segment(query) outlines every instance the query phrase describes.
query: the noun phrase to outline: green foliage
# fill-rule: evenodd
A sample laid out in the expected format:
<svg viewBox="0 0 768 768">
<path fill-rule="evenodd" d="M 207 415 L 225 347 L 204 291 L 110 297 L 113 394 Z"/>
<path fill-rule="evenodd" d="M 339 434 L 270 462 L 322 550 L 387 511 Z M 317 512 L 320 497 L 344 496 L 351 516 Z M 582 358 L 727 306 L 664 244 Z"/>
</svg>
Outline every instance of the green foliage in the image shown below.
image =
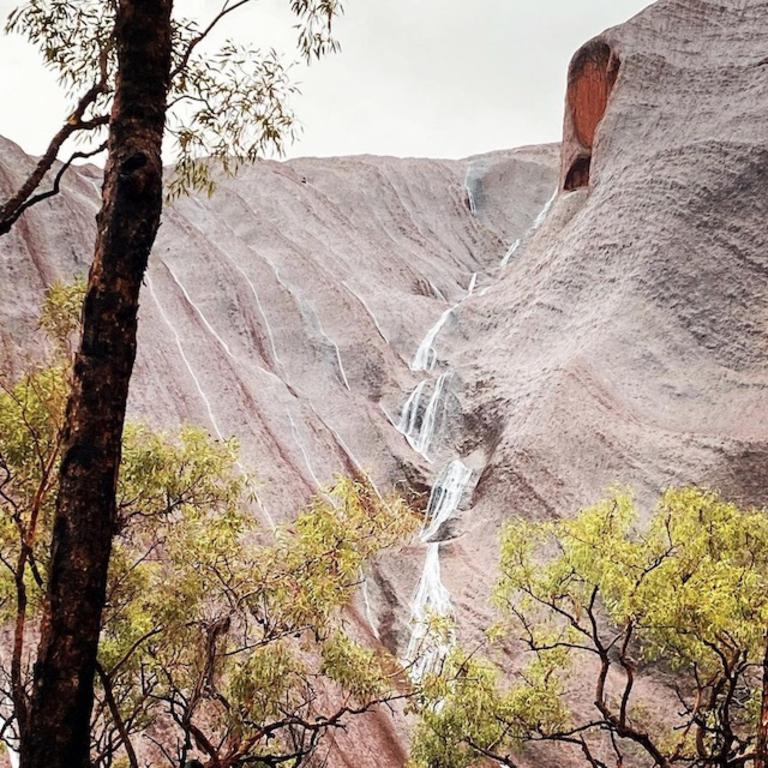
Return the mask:
<svg viewBox="0 0 768 768">
<path fill-rule="evenodd" d="M 116 528 L 100 646 L 92 747 L 98 767 L 126 758 L 124 736 L 141 743 L 163 732 L 167 761 L 176 766 L 196 754 L 211 760 L 214 748 L 240 762 L 263 757 L 302 766 L 327 728 L 342 727 L 347 717 L 397 695 L 398 668 L 394 660 L 367 650 L 346 633 L 341 614 L 358 587 L 360 570 L 368 559 L 412 533 L 417 519 L 398 496 L 382 497 L 365 477 L 340 479 L 308 503 L 292 524 L 265 538 L 251 507 L 250 480 L 239 468 L 237 441 L 215 441 L 201 429 L 189 426 L 170 436 L 134 423 L 125 428 L 117 501 Z M 0 621 L 5 627 L 19 620 L 21 644 L 5 674 L 16 681 L 15 706 L 30 682 L 35 631 L 40 621 L 52 527 L 61 430 L 69 385 L 66 365 L 36 369 L 0 395 Z M 46 297 L 40 325 L 63 344 L 71 334 L 80 286 L 55 286 Z M 5 736 L 15 745 L 12 729 Z"/>
<path fill-rule="evenodd" d="M 243 165 L 271 153 L 281 154 L 295 135 L 296 119 L 289 102 L 297 90 L 291 78 L 292 63 L 272 49 L 264 51 L 229 40 L 215 50 L 204 49 L 209 34 L 223 19 L 247 5 L 254 5 L 253 0 L 226 0 L 205 26 L 190 18 L 173 18 L 173 57 L 166 127 L 174 140 L 175 170 L 169 181 L 168 192 L 171 199 L 194 191 L 214 192 L 217 170 L 232 175 Z M 89 93 L 83 114 L 69 119 L 83 138 L 103 129 L 111 108 L 117 64 L 114 40 L 115 4 L 92 0 L 28 0 L 8 16 L 6 31 L 22 35 L 39 50 L 47 67 L 55 71 L 70 97 L 79 99 Z M 339 0 L 290 0 L 289 7 L 296 21 L 298 55 L 306 62 L 337 51 L 339 46 L 332 33 L 333 21 L 344 11 Z"/>
<path fill-rule="evenodd" d="M 21 34 L 40 51 L 46 66 L 54 72 L 70 97 L 76 97 L 100 79 L 99 65 L 102 58 L 112 65 L 111 77 L 114 77 L 114 58 L 112 44 L 115 15 L 115 3 L 101 3 L 91 0 L 75 3 L 70 0 L 32 0 L 13 9 L 6 20 L 6 32 Z"/>
<path fill-rule="evenodd" d="M 517 750 L 530 735 L 533 723 L 553 732 L 567 725 L 568 715 L 562 700 L 563 690 L 559 679 L 550 674 L 551 668 L 564 660 L 550 658 L 544 663 L 535 661 L 524 671 L 524 681 L 508 689 L 502 687 L 500 670 L 489 662 L 478 657 L 468 656 L 457 649 L 452 652 L 440 673 L 429 675 L 425 681 L 418 709 L 421 719 L 415 733 L 409 766 L 413 768 L 462 768 L 478 764 L 484 753 L 501 755 L 510 750 Z"/>
<path fill-rule="evenodd" d="M 595 758 L 594 744 L 597 733 L 612 732 L 617 763 L 627 754 L 643 752 L 659 765 L 742 765 L 751 762 L 757 735 L 768 618 L 768 518 L 762 510 L 741 508 L 710 492 L 685 487 L 664 492 L 648 525 L 641 527 L 632 497 L 622 491 L 569 519 L 537 524 L 515 519 L 502 533 L 501 576 L 494 597 L 502 619 L 488 636 L 527 651 L 529 659 L 520 676 L 506 688 L 499 683 L 499 672 L 481 662 L 456 657 L 423 702 L 424 713 L 414 746 L 414 767 L 479 765 L 483 755 L 506 761 L 526 743 L 549 742 L 575 750 L 593 766 L 604 764 Z M 676 679 L 676 718 L 655 719 L 639 691 L 638 676 L 651 673 Z M 595 708 L 592 714 L 569 713 L 564 697 L 573 668 L 592 671 Z"/>
<path fill-rule="evenodd" d="M 86 292 L 87 284 L 85 277 L 81 276 L 68 283 L 57 282 L 47 289 L 44 295 L 40 316 L 40 325 L 59 353 L 68 353 L 71 348 L 72 337 L 79 330 L 81 312 Z"/>
</svg>

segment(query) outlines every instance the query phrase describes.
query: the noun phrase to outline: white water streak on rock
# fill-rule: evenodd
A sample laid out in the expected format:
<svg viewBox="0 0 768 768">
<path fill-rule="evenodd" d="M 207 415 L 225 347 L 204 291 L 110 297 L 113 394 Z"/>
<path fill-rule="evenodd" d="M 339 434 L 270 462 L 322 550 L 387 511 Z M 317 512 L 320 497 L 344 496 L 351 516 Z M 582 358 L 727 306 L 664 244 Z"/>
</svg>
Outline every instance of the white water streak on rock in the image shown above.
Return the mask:
<svg viewBox="0 0 768 768">
<path fill-rule="evenodd" d="M 401 433 L 407 437 L 412 436 L 417 434 L 417 427 L 421 398 L 429 380 L 425 380 L 420 382 L 410 395 L 404 406 L 397 428 Z"/>
<path fill-rule="evenodd" d="M 502 259 L 501 264 L 502 267 L 506 267 L 519 248 L 521 244 L 521 239 L 517 238 L 512 244 L 507 251 Z"/>
<path fill-rule="evenodd" d="M 411 371 L 432 371 L 437 363 L 438 357 L 435 344 L 437 338 L 453 312 L 467 299 L 473 295 L 477 284 L 477 271 L 471 275 L 466 294 L 456 303 L 444 311 L 433 326 L 429 330 L 418 348 L 410 365 Z"/>
<path fill-rule="evenodd" d="M 472 475 L 472 470 L 465 465 L 461 460 L 456 459 L 447 465 L 433 487 L 427 507 L 424 526 L 420 538 L 422 542 L 428 543 L 437 536 L 444 525 L 456 515 Z"/>
<path fill-rule="evenodd" d="M 446 372 L 439 377 L 435 386 L 435 389 L 427 405 L 420 429 L 417 437 L 413 446 L 416 450 L 429 460 L 429 451 L 435 436 L 438 414 L 444 403 L 443 397 L 447 381 L 451 377 L 451 372 Z"/>
<path fill-rule="evenodd" d="M 167 270 L 191 307 L 201 320 L 205 328 L 207 329 L 227 355 L 232 360 L 239 366 L 243 361 L 239 359 L 236 359 L 230 348 L 213 327 L 209 320 L 199 307 L 192 299 L 185 287 L 178 278 L 167 263 L 161 262 Z M 275 373 L 257 364 L 248 359 L 247 365 L 253 370 L 265 375 L 274 380 L 282 387 L 286 387 L 286 382 Z"/>
<path fill-rule="evenodd" d="M 371 319 L 378 333 L 384 341 L 388 344 L 390 343 L 389 339 L 384 332 L 377 319 L 364 299 L 354 290 L 346 282 L 342 282 L 342 284 L 346 289 L 363 307 Z"/>
<path fill-rule="evenodd" d="M 277 352 L 275 340 L 272 328 L 256 287 L 248 275 L 242 268 L 230 255 L 225 253 L 226 258 L 228 259 L 238 273 L 242 276 L 249 288 L 253 296 L 260 315 L 261 315 L 275 365 L 283 369 L 282 362 Z"/>
<path fill-rule="evenodd" d="M 474 177 L 472 163 L 467 168 L 464 181 L 464 188 L 470 213 L 473 217 L 477 215 L 477 205 L 474 184 L 475 180 Z"/>
<path fill-rule="evenodd" d="M 421 343 L 410 365 L 412 371 L 432 371 L 437 361 L 437 353 L 434 346 L 437 337 L 457 305 L 454 305 L 444 311 L 438 320 L 427 333 L 424 339 Z"/>
<path fill-rule="evenodd" d="M 213 327 L 197 304 L 193 301 L 185 287 L 180 281 L 169 265 L 165 262 L 160 261 L 164 266 L 190 306 L 201 320 L 203 324 L 220 346 L 230 358 L 234 359 L 232 352 L 227 344 L 216 331 Z"/>
<path fill-rule="evenodd" d="M 434 295 L 441 299 L 447 303 L 448 300 L 444 293 L 430 280 L 427 281 Z"/>
<path fill-rule="evenodd" d="M 175 341 L 178 350 L 184 364 L 206 409 L 211 424 L 216 435 L 219 440 L 223 440 L 224 438 L 213 410 L 210 401 L 205 392 L 196 373 L 185 352 L 179 333 L 165 311 L 156 294 L 152 280 L 147 277 L 147 286 L 160 314 L 163 321 L 171 332 Z"/>
<path fill-rule="evenodd" d="M 218 439 L 223 441 L 224 438 L 211 404 L 191 363 L 187 356 L 179 334 L 176 328 L 165 311 L 157 296 L 151 279 L 147 276 L 147 287 L 163 321 L 171 332 L 182 360 L 206 409 L 210 423 Z M 270 527 L 274 530 L 276 526 L 272 516 L 263 504 L 260 498 L 256 494 L 256 500 L 263 517 Z M 239 459 L 236 464 L 243 474 L 247 474 Z"/>
<path fill-rule="evenodd" d="M 295 442 L 301 453 L 308 471 L 317 488 L 320 488 L 322 485 L 314 471 L 306 448 L 292 415 L 288 413 L 288 417 Z"/>
<path fill-rule="evenodd" d="M 419 682 L 426 674 L 437 669 L 452 647 L 453 639 L 451 632 L 431 631 L 430 620 L 436 617 L 450 617 L 453 611 L 449 592 L 442 583 L 440 560 L 440 543 L 433 543 L 428 545 L 423 569 L 416 592 L 411 604 L 411 620 L 413 628 L 406 652 L 405 661 L 410 667 L 409 671 L 412 679 Z"/>
<path fill-rule="evenodd" d="M 453 611 L 449 592 L 442 583 L 440 564 L 440 543 L 433 540 L 448 521 L 455 517 L 472 476 L 472 471 L 458 459 L 448 464 L 434 485 L 427 508 L 424 525 L 419 538 L 420 542 L 427 545 L 427 551 L 424 568 L 411 605 L 411 617 L 412 631 L 406 654 L 406 662 L 412 665 L 410 672 L 413 679 L 418 681 L 427 673 L 435 670 L 450 650 L 454 639 L 452 633 L 444 630 L 432 631 L 430 621 L 436 618 L 450 619 Z"/>
<path fill-rule="evenodd" d="M 536 218 L 532 226 L 532 233 L 537 231 L 545 221 L 557 197 L 559 191 L 559 187 L 556 187 L 552 195 L 547 202 Z"/>
<path fill-rule="evenodd" d="M 523 243 L 531 238 L 542 225 L 546 219 L 553 204 L 557 196 L 559 190 L 557 187 L 552 195 L 545 204 L 541 211 L 539 212 L 531 226 L 522 237 L 515 240 L 509 248 L 502 259 L 501 264 L 502 268 L 507 267 L 511 259 L 517 252 Z"/>
<path fill-rule="evenodd" d="M 328 345 L 334 349 L 337 364 L 341 379 L 348 391 L 352 391 L 344 368 L 339 347 L 336 341 L 333 340 L 325 330 L 323 326 L 318 312 L 315 308 L 307 299 L 303 298 L 303 293 L 301 289 L 286 282 L 282 277 L 277 266 L 273 264 L 270 260 L 265 259 L 272 269 L 277 280 L 283 289 L 294 298 L 298 298 L 298 305 L 303 316 L 305 313 L 301 306 L 306 307 L 306 311 L 311 314 L 312 323 Z"/>
<path fill-rule="evenodd" d="M 322 417 L 312 403 L 310 401 L 309 406 L 313 413 L 325 428 L 328 429 L 342 449 L 354 465 L 359 472 L 365 472 L 362 465 L 337 430 Z"/>
<path fill-rule="evenodd" d="M 318 329 L 321 334 L 329 345 L 334 349 L 339 372 L 342 380 L 347 390 L 352 391 L 343 365 L 342 358 L 338 344 L 328 335 L 324 329 L 319 317 L 315 311 L 315 316 L 317 323 Z"/>
<path fill-rule="evenodd" d="M 422 381 L 413 391 L 406 402 L 396 428 L 405 436 L 412 448 L 422 455 L 425 459 L 429 460 L 429 449 L 434 441 L 439 413 L 444 406 L 444 394 L 447 383 L 453 373 L 447 371 L 438 378 L 433 391 L 427 403 L 423 405 L 428 380 Z"/>
</svg>

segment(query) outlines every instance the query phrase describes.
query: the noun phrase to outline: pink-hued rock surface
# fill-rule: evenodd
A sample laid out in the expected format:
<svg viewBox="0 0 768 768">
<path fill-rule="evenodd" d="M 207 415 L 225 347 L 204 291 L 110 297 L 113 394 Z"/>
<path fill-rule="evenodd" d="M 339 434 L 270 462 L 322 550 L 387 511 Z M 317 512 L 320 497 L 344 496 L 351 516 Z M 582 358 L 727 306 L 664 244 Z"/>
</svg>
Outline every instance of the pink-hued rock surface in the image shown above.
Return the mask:
<svg viewBox="0 0 768 768">
<path fill-rule="evenodd" d="M 139 355 L 131 397 L 132 416 L 166 428 L 190 421 L 241 439 L 244 464 L 259 474 L 260 513 L 267 522 L 289 519 L 307 496 L 338 473 L 365 467 L 380 486 L 425 493 L 450 459 L 458 457 L 474 472 L 457 517 L 441 530 L 442 581 L 449 590 L 462 637 L 473 637 L 490 615 L 487 598 L 495 576 L 498 528 L 512 514 L 533 518 L 572 514 L 616 482 L 633 486 L 644 505 L 664 486 L 693 483 L 714 487 L 740 502 L 768 504 L 768 198 L 764 187 L 768 162 L 768 4 L 751 0 L 661 0 L 626 24 L 609 30 L 573 60 L 562 147 L 542 145 L 454 161 L 359 157 L 264 162 L 223 183 L 214 198 L 183 199 L 166 210 L 142 298 Z M 70 175 L 63 196 L 30 212 L 0 244 L 0 369 L 18 372 L 28 353 L 43 287 L 88 268 L 100 180 L 97 168 L 83 167 Z M 402 655 L 408 643 L 410 604 L 425 559 L 423 544 L 381 558 L 367 576 L 369 606 L 357 605 L 388 648 Z M 345 739 L 331 765 L 400 767 L 405 757 L 403 727 L 380 714 Z M 423 379 L 429 394 L 446 373 L 428 460 L 416 453 L 396 427 L 406 398 Z M 8 193 L 31 162 L 13 143 L 0 141 L 0 191 Z M 413 372 L 410 363 L 427 333 L 453 305 L 434 341 L 435 370 Z M 589 158 L 587 183 L 546 203 L 579 154 Z M 588 83 L 579 82 L 586 59 Z"/>
</svg>

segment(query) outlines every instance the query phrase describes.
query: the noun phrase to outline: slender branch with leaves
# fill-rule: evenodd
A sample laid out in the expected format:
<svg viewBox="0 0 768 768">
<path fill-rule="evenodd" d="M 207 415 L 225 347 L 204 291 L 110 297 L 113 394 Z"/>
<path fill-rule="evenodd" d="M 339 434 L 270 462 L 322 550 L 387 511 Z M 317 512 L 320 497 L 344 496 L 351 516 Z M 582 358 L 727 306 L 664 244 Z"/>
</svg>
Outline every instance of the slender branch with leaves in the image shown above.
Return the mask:
<svg viewBox="0 0 768 768">
<path fill-rule="evenodd" d="M 195 191 L 214 192 L 217 173 L 233 174 L 244 164 L 272 154 L 281 155 L 296 133 L 297 121 L 290 102 L 298 90 L 291 76 L 297 63 L 272 49 L 261 50 L 236 40 L 227 40 L 216 49 L 209 42 L 223 22 L 248 6 L 255 6 L 255 0 L 225 0 L 203 25 L 191 18 L 173 18 L 173 59 L 165 128 L 170 139 L 169 158 L 174 168 L 167 185 L 169 198 Z M 74 162 L 95 157 L 106 149 L 105 134 L 112 108 L 117 67 L 115 33 L 117 3 L 92 0 L 28 0 L 8 15 L 5 32 L 22 36 L 40 51 L 45 66 L 54 72 L 73 107 L 19 187 L 0 202 L 0 237 L 9 231 L 25 211 L 60 193 L 64 176 Z M 298 61 L 308 62 L 339 50 L 339 44 L 333 35 L 333 23 L 343 10 L 339 0 L 290 0 L 289 5 L 296 22 Z M 81 147 L 67 150 L 73 142 Z"/>
</svg>

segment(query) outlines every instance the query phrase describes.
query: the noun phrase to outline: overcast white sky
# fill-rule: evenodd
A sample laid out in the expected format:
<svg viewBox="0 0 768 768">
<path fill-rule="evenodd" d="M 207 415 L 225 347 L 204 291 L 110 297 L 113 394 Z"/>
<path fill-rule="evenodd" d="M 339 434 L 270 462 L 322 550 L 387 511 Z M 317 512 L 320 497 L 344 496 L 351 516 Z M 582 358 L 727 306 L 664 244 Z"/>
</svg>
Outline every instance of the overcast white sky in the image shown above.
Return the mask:
<svg viewBox="0 0 768 768">
<path fill-rule="evenodd" d="M 501 148 L 559 140 L 567 63 L 579 45 L 605 28 L 624 21 L 648 5 L 650 0 L 496 0 L 345 0 L 346 13 L 336 29 L 343 46 L 342 53 L 298 73 L 303 92 L 293 103 L 305 129 L 289 156 L 369 153 L 408 156 L 459 157 Z M 0 35 L 0 134 L 17 141 L 26 151 L 38 154 L 60 123 L 67 107 L 51 74 L 41 67 L 36 52 L 20 39 Z M 290 53 L 294 39 L 287 0 L 259 0 L 250 11 L 242 12 L 222 33 Z M 176 0 L 180 12 L 203 17 L 220 6 L 216 0 Z M 4 18 L 18 0 L 0 0 L 0 14 Z"/>
</svg>

